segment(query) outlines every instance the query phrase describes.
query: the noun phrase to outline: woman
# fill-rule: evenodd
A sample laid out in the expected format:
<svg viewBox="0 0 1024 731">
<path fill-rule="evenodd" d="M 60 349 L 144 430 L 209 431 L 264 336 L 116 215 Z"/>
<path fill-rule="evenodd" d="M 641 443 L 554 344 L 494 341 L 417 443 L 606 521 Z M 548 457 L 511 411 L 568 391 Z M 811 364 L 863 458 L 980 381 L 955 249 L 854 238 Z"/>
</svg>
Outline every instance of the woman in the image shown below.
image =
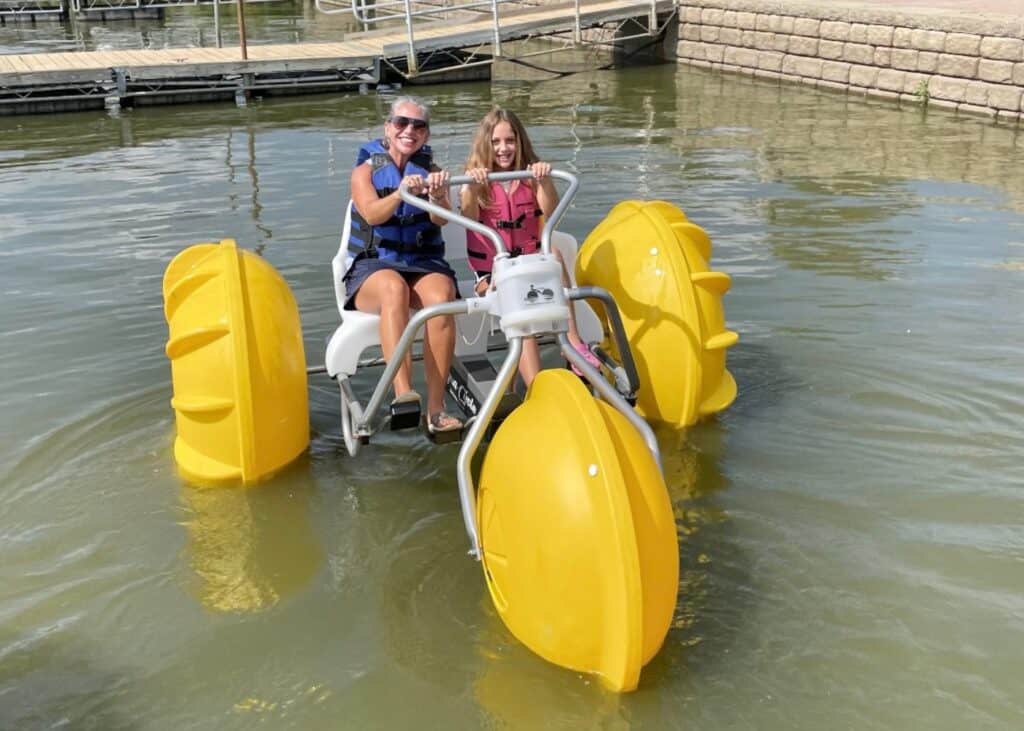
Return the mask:
<svg viewBox="0 0 1024 731">
<path fill-rule="evenodd" d="M 450 210 L 449 174 L 433 164 L 429 147 L 429 111 L 424 103 L 412 97 L 404 96 L 393 101 L 384 128 L 384 136 L 363 146 L 351 177 L 353 208 L 349 250 L 356 256 L 344 279 L 349 297 L 345 308 L 380 315 L 380 340 L 384 358 L 389 361 L 410 317 L 410 311 L 453 300 L 457 292 L 454 272 L 445 260 L 440 227 L 445 221 L 401 201 L 398 190 L 402 185 L 415 195 Z M 463 422 L 444 411 L 445 385 L 454 349 L 455 324 L 451 316 L 433 318 L 425 325 L 424 356 L 427 390 L 427 424 L 432 433 L 460 430 Z M 394 377 L 395 403 L 418 402 L 420 397 L 411 384 L 411 357 L 407 356 Z"/>
</svg>

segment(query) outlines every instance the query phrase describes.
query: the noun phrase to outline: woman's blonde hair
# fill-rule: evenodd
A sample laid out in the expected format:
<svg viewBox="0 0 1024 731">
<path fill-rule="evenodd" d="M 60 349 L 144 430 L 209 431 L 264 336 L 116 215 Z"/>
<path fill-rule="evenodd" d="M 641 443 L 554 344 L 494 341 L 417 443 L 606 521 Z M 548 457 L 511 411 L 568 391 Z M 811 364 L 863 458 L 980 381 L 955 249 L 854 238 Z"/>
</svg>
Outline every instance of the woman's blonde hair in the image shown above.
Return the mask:
<svg viewBox="0 0 1024 731">
<path fill-rule="evenodd" d="M 497 106 L 482 118 L 475 133 L 466 165 L 466 170 L 481 167 L 493 172 L 495 163 L 492 141 L 493 132 L 498 123 L 505 122 L 509 124 L 516 138 L 516 152 L 512 170 L 522 170 L 539 160 L 534 150 L 524 126 L 515 113 Z M 483 186 L 477 196 L 477 203 L 482 209 L 490 205 L 490 186 Z"/>
</svg>

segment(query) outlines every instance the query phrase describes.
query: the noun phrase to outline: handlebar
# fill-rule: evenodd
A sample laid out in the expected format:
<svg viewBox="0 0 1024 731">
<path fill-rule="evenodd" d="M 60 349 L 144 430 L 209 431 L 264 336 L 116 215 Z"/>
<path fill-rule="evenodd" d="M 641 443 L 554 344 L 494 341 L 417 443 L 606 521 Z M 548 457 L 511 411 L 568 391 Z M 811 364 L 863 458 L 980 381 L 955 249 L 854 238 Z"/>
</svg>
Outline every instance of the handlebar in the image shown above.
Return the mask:
<svg viewBox="0 0 1024 731">
<path fill-rule="evenodd" d="M 399 196 L 405 202 L 413 206 L 461 225 L 489 239 L 495 246 L 497 255 L 507 255 L 508 253 L 500 236 L 496 231 L 472 219 L 411 194 L 404 185 L 399 187 Z M 551 254 L 551 235 L 575 196 L 579 187 L 579 180 L 574 174 L 558 170 L 551 170 L 550 177 L 569 183 L 569 187 L 561 197 L 555 210 L 546 222 L 541 235 L 541 251 L 546 254 Z M 534 177 L 530 170 L 493 173 L 487 175 L 488 182 L 502 182 L 529 179 Z M 466 174 L 450 178 L 449 185 L 454 186 L 475 183 L 474 179 Z"/>
</svg>

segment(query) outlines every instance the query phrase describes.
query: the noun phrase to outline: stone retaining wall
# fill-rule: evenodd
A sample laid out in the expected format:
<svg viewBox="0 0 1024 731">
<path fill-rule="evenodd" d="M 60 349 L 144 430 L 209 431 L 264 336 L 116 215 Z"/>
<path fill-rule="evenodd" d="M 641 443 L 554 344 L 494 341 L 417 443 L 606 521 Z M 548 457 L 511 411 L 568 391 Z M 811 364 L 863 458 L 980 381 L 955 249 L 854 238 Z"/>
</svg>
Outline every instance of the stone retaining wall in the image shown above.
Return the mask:
<svg viewBox="0 0 1024 731">
<path fill-rule="evenodd" d="M 1024 119 L 1024 17 L 991 16 L 931 11 L 900 11 L 848 2 L 813 3 L 802 0 L 679 0 L 680 27 L 676 51 L 679 63 L 807 84 L 823 88 L 887 98 L 906 103 L 947 108 L 1018 124 Z"/>
</svg>

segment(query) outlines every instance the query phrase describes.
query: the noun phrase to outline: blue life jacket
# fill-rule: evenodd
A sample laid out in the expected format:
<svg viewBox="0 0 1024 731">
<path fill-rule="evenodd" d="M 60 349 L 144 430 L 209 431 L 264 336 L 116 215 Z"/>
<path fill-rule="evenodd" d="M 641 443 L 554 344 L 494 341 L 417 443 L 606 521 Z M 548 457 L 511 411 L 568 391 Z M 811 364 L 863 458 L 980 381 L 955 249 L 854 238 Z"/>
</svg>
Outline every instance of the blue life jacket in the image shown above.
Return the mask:
<svg viewBox="0 0 1024 731">
<path fill-rule="evenodd" d="M 351 256 L 377 257 L 388 259 L 405 259 L 413 257 L 438 257 L 444 255 L 444 244 L 439 226 L 430 221 L 430 214 L 402 201 L 391 218 L 381 224 L 371 226 L 353 205 L 348 248 Z M 357 166 L 369 160 L 372 168 L 372 183 L 379 197 L 386 197 L 398 188 L 404 176 L 411 175 L 427 176 L 432 166 L 432 154 L 429 147 L 424 146 L 408 161 L 404 172 L 399 170 L 379 139 L 361 146 L 357 161 Z"/>
</svg>

